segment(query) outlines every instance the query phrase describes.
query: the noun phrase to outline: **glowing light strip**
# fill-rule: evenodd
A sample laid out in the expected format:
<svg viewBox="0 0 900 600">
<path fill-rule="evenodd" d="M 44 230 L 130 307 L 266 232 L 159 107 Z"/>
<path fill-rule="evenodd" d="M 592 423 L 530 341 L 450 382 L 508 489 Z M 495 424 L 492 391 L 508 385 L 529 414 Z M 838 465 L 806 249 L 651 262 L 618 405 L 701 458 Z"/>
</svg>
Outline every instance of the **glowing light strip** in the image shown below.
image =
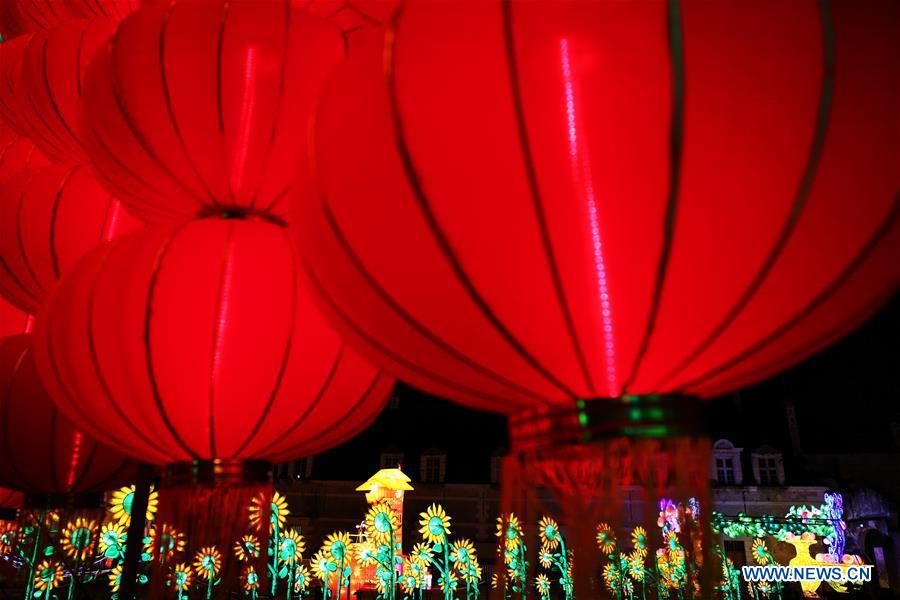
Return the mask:
<svg viewBox="0 0 900 600">
<path fill-rule="evenodd" d="M 73 438 L 73 447 L 68 471 L 66 481 L 66 489 L 69 490 L 74 486 L 80 461 L 81 448 L 83 439 L 81 433 L 76 431 Z"/>
<path fill-rule="evenodd" d="M 255 84 L 256 74 L 256 48 L 250 47 L 246 49 L 245 62 L 245 78 L 239 126 L 236 144 L 236 152 L 233 159 L 232 168 L 232 190 L 235 196 L 240 192 L 245 173 L 252 122 L 255 110 L 256 90 Z"/>
<path fill-rule="evenodd" d="M 601 238 L 597 205 L 593 186 L 587 149 L 580 150 L 578 137 L 576 103 L 570 59 L 568 39 L 561 39 L 560 44 L 560 53 L 565 99 L 568 140 L 570 160 L 575 180 L 583 189 L 587 207 L 590 226 L 594 260 L 601 309 L 607 382 L 610 396 L 618 396 L 620 392 L 617 373 L 613 323 L 610 298 Z"/>
</svg>

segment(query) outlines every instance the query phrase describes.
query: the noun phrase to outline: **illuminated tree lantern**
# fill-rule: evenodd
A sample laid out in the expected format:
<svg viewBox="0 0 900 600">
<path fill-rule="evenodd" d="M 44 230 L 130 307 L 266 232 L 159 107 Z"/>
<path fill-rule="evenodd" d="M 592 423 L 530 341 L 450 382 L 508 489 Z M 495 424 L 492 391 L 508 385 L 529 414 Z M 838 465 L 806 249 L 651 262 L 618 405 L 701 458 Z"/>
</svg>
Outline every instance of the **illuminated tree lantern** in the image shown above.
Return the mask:
<svg viewBox="0 0 900 600">
<path fill-rule="evenodd" d="M 795 363 L 852 330 L 895 292 L 900 278 L 900 236 L 895 119 L 900 91 L 898 6 L 804 1 L 750 7 L 732 3 L 494 2 L 409 3 L 395 13 L 383 41 L 352 54 L 330 81 L 318 109 L 310 167 L 302 172 L 295 221 L 308 279 L 323 308 L 346 338 L 385 369 L 418 387 L 474 407 L 509 414 L 512 452 L 506 482 L 554 488 L 572 524 L 618 508 L 615 489 L 623 483 L 648 487 L 648 509 L 660 495 L 705 497 L 709 446 L 701 439 L 701 400 L 752 383 Z M 588 562 L 577 563 L 576 578 L 595 572 Z"/>
</svg>

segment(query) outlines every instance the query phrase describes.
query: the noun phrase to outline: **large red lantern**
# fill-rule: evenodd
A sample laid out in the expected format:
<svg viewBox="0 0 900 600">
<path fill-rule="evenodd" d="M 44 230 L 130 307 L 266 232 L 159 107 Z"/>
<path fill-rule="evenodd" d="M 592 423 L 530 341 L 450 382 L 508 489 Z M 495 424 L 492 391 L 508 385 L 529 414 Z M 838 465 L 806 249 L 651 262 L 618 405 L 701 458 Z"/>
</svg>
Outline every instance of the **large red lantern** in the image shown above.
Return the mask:
<svg viewBox="0 0 900 600">
<path fill-rule="evenodd" d="M 343 55 L 344 43 L 338 28 L 285 2 L 258 2 L 251 0 L 218 0 L 207 2 L 158 2 L 124 19 L 109 44 L 98 52 L 89 70 L 84 92 L 86 113 L 85 146 L 100 175 L 133 214 L 151 222 L 192 218 L 199 215 L 236 213 L 265 214 L 284 219 L 296 164 L 305 143 L 311 108 L 328 74 Z"/>
<path fill-rule="evenodd" d="M 116 21 L 111 19 L 89 20 L 76 18 L 48 31 L 33 35 L 22 53 L 14 80 L 18 84 L 15 91 L 19 109 L 19 120 L 24 126 L 29 136 L 48 157 L 57 162 L 87 162 L 87 157 L 82 148 L 79 130 L 82 117 L 82 102 L 83 79 L 88 64 L 96 52 L 109 38 L 115 29 Z"/>
<path fill-rule="evenodd" d="M 416 385 L 476 407 L 510 414 L 513 451 L 542 458 L 551 486 L 572 491 L 573 482 L 617 476 L 650 463 L 627 452 L 618 464 L 569 460 L 559 471 L 549 458 L 587 447 L 580 442 L 624 434 L 652 437 L 675 433 L 695 411 L 690 398 L 714 396 L 782 370 L 846 333 L 895 293 L 900 275 L 897 106 L 900 101 L 900 5 L 814 2 L 757 3 L 573 2 L 410 3 L 395 16 L 382 46 L 357 53 L 333 77 L 317 111 L 313 180 L 303 179 L 298 235 L 313 287 L 326 310 L 351 341 L 386 369 Z M 693 476 L 705 480 L 707 464 L 700 456 Z"/>
<path fill-rule="evenodd" d="M 19 307 L 30 313 L 36 313 L 42 301 L 56 283 L 81 257 L 100 243 L 138 228 L 142 223 L 126 213 L 119 203 L 97 182 L 89 165 L 74 166 L 58 165 L 20 172 L 0 188 L 0 291 Z"/>
<path fill-rule="evenodd" d="M 72 18 L 67 0 L 0 0 L 3 4 L 3 13 L 11 27 L 11 32 L 15 35 L 26 32 L 46 31 Z"/>
<path fill-rule="evenodd" d="M 0 340 L 0 414 L 4 415 L 0 423 L 0 485 L 36 494 L 68 494 L 84 492 L 97 492 L 122 483 L 133 474 L 133 464 L 122 455 L 96 442 L 62 415 L 50 399 L 36 372 L 28 335 L 19 335 Z"/>
<path fill-rule="evenodd" d="M 190 546 L 229 543 L 245 525 L 249 499 L 266 489 L 267 461 L 279 461 L 317 453 L 348 439 L 366 427 L 380 411 L 393 381 L 348 349 L 319 314 L 301 283 L 298 263 L 285 228 L 260 220 L 207 218 L 172 227 L 152 226 L 98 249 L 80 262 L 48 301 L 48 311 L 37 320 L 36 349 L 42 375 L 53 382 L 57 404 L 79 424 L 112 445 L 150 462 L 166 465 L 159 518 L 191 533 Z"/>
</svg>

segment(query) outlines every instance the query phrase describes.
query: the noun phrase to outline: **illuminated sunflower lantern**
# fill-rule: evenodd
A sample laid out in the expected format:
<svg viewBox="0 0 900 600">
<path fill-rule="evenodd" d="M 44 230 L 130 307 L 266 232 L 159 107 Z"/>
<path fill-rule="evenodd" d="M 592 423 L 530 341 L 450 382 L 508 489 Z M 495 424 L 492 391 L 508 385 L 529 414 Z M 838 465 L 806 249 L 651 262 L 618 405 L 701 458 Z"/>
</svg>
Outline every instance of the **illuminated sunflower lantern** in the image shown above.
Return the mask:
<svg viewBox="0 0 900 600">
<path fill-rule="evenodd" d="M 74 521 L 70 521 L 64 529 L 61 535 L 61 547 L 63 551 L 68 557 L 73 559 L 77 562 L 82 562 L 92 555 L 98 537 L 97 524 L 96 522 L 78 516 Z"/>
<path fill-rule="evenodd" d="M 132 511 L 132 507 L 136 490 L 136 485 L 130 485 L 118 489 L 112 492 L 108 505 L 108 512 L 113 519 L 127 528 L 131 521 Z M 148 524 L 154 521 L 159 501 L 159 494 L 152 485 L 148 499 L 145 519 Z"/>
<path fill-rule="evenodd" d="M 848 333 L 893 295 L 900 281 L 900 201 L 897 195 L 900 154 L 894 123 L 900 88 L 900 54 L 894 51 L 900 28 L 897 3 L 774 2 L 752 7 L 738 3 L 493 1 L 410 2 L 395 12 L 383 40 L 354 52 L 338 69 L 323 92 L 307 168 L 301 169 L 294 223 L 307 275 L 323 309 L 350 342 L 391 373 L 436 395 L 509 416 L 511 449 L 525 464 L 519 485 L 548 487 L 571 504 L 564 516 L 577 522 L 592 497 L 612 512 L 617 486 L 631 483 L 664 490 L 681 486 L 705 494 L 709 446 L 697 441 L 702 425 L 702 401 L 779 372 Z"/>
</svg>

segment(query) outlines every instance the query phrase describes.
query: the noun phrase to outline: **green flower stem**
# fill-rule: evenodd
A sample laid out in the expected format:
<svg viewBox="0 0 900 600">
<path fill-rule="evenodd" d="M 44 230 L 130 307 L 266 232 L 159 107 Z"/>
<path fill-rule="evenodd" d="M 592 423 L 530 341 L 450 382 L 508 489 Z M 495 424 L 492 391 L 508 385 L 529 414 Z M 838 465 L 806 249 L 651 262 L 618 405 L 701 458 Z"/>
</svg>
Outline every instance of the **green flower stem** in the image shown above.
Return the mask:
<svg viewBox="0 0 900 600">
<path fill-rule="evenodd" d="M 327 600 L 328 596 L 329 583 L 330 579 L 330 574 L 326 571 L 324 584 L 323 587 L 323 600 Z"/>
<path fill-rule="evenodd" d="M 206 600 L 210 600 L 212 596 L 213 580 L 213 574 L 211 570 L 208 574 L 208 581 L 206 593 Z"/>
<path fill-rule="evenodd" d="M 442 535 L 443 541 L 443 549 L 445 570 L 444 574 L 445 580 L 445 585 L 444 596 L 445 600 L 453 600 L 453 591 L 451 585 L 450 574 L 449 551 L 449 542 L 445 531 Z"/>
<path fill-rule="evenodd" d="M 568 572 L 568 557 L 565 542 L 563 536 L 559 533 L 560 545 L 560 550 L 561 564 L 560 568 L 561 572 L 561 578 L 567 583 L 564 586 L 564 591 L 566 600 L 571 600 L 574 596 L 572 589 L 572 583 L 569 579 Z"/>
<path fill-rule="evenodd" d="M 391 563 L 390 568 L 390 590 L 388 596 L 388 600 L 395 600 L 396 593 L 395 572 L 394 564 L 393 563 L 396 549 L 394 531 L 392 526 L 389 527 L 390 537 L 390 559 Z"/>
<path fill-rule="evenodd" d="M 344 556 L 347 551 L 346 546 L 341 558 L 339 565 L 338 578 L 337 587 L 336 600 L 340 600 L 341 596 L 342 587 L 343 581 L 343 576 Z"/>
<path fill-rule="evenodd" d="M 31 559 L 29 565 L 29 574 L 26 589 L 25 600 L 31 600 L 34 588 L 34 579 L 38 550 L 40 545 L 40 541 L 45 512 L 41 512 L 36 527 L 35 540 Z"/>
<path fill-rule="evenodd" d="M 286 600 L 290 600 L 291 596 L 293 592 L 295 567 L 294 569 L 294 558 L 292 553 L 290 560 L 288 562 L 289 573 L 288 582 L 286 593 Z"/>
<path fill-rule="evenodd" d="M 76 573 L 78 569 L 80 563 L 80 559 L 76 558 L 71 574 L 69 587 L 67 597 L 68 600 L 72 600 L 74 593 L 74 588 Z"/>
<path fill-rule="evenodd" d="M 274 599 L 277 591 L 278 579 L 278 558 L 280 547 L 279 549 L 280 528 L 277 516 L 273 513 L 269 516 L 274 528 L 274 535 L 271 542 L 273 550 L 271 580 L 271 594 Z M 288 595 L 291 593 L 288 590 Z"/>
</svg>

